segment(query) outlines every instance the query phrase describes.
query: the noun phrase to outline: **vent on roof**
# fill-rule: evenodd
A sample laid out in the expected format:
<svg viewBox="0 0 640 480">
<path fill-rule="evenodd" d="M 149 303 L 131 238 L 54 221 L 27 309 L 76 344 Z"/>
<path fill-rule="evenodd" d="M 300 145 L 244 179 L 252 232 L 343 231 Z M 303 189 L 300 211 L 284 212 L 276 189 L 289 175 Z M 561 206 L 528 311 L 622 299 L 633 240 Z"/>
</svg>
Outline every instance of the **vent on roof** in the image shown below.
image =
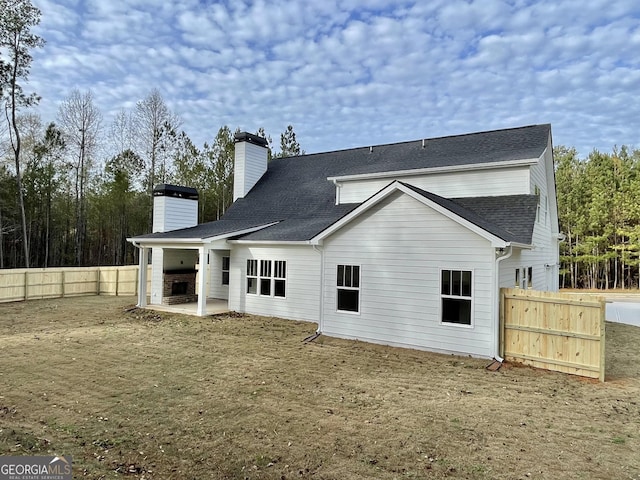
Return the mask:
<svg viewBox="0 0 640 480">
<path fill-rule="evenodd" d="M 422 139 L 422 149 L 426 148 L 426 139 Z"/>
<path fill-rule="evenodd" d="M 372 153 L 373 151 L 373 146 L 370 146 L 369 149 L 369 153 Z"/>
</svg>

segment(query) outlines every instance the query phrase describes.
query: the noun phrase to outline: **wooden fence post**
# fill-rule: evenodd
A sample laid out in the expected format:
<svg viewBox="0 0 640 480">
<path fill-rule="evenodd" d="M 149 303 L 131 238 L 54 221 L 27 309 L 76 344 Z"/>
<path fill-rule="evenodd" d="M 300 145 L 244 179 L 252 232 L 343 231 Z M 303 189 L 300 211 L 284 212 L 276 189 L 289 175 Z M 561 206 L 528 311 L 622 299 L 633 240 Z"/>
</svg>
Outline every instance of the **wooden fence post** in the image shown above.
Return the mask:
<svg viewBox="0 0 640 480">
<path fill-rule="evenodd" d="M 115 296 L 118 296 L 119 290 L 119 268 L 116 268 L 115 287 Z"/>
<path fill-rule="evenodd" d="M 98 266 L 96 269 L 97 278 L 96 281 L 96 295 L 99 296 L 100 294 L 100 269 Z"/>
<path fill-rule="evenodd" d="M 605 361 L 606 329 L 605 323 L 606 317 L 606 303 L 603 297 L 600 300 L 600 367 L 599 378 L 600 382 L 605 382 Z"/>
<path fill-rule="evenodd" d="M 25 301 L 28 300 L 28 270 L 26 270 L 24 276 L 24 299 Z"/>
</svg>

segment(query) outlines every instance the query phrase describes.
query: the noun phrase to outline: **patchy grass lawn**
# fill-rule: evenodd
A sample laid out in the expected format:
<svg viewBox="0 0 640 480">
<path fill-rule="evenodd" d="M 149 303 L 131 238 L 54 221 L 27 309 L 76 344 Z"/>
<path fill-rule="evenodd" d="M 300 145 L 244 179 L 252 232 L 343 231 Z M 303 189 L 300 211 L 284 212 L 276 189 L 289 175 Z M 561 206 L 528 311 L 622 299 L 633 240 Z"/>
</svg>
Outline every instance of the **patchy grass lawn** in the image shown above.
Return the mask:
<svg viewBox="0 0 640 480">
<path fill-rule="evenodd" d="M 126 309 L 133 298 L 87 297 L 0 305 L 0 454 L 72 454 L 75 477 L 159 479 L 364 479 L 375 478 L 556 479 L 563 478 L 640 479 L 640 328 L 607 323 L 607 382 L 603 384 L 573 376 L 507 365 L 498 372 L 486 371 L 487 361 L 325 338 L 306 345 L 301 340 L 314 332 L 316 325 L 254 316 L 190 317 Z"/>
</svg>

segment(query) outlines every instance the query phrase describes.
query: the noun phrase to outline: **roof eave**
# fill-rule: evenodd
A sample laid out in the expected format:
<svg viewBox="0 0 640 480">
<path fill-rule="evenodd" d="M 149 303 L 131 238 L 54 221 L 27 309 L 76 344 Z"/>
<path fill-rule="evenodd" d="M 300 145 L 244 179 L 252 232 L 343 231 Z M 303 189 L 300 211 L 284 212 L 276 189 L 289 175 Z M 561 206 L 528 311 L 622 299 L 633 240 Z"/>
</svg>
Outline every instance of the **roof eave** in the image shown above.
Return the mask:
<svg viewBox="0 0 640 480">
<path fill-rule="evenodd" d="M 532 244 L 529 244 L 517 242 L 507 242 L 507 246 L 524 249 L 533 249 L 536 247 Z"/>
<path fill-rule="evenodd" d="M 173 238 L 169 237 L 153 238 L 145 238 L 135 237 L 127 238 L 127 241 L 138 247 L 144 244 L 156 245 L 165 244 L 207 244 L 232 237 L 255 232 L 274 225 L 280 222 L 272 222 L 270 223 L 234 231 L 208 237 L 184 238 Z"/>
<path fill-rule="evenodd" d="M 234 244 L 240 244 L 263 245 L 312 245 L 310 240 L 297 241 L 277 240 L 269 241 L 271 240 L 249 240 L 238 239 L 234 240 L 227 240 L 227 243 Z"/>
</svg>

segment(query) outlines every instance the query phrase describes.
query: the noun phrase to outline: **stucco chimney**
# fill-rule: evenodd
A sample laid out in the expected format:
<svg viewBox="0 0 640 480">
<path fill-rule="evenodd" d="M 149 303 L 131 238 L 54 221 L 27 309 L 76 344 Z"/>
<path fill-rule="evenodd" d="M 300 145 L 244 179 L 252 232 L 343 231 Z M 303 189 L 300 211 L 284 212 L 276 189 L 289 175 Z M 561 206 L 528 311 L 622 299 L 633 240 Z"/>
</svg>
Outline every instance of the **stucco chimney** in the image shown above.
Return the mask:
<svg viewBox="0 0 640 480">
<path fill-rule="evenodd" d="M 165 232 L 195 226 L 198 222 L 198 194 L 196 189 L 190 187 L 186 187 L 167 184 L 155 185 L 153 192 L 154 199 L 153 212 L 153 233 L 160 232 Z"/>
<path fill-rule="evenodd" d="M 245 132 L 235 134 L 234 192 L 233 199 L 243 198 L 253 187 L 267 170 L 268 155 L 267 140 L 256 135 Z"/>
</svg>

